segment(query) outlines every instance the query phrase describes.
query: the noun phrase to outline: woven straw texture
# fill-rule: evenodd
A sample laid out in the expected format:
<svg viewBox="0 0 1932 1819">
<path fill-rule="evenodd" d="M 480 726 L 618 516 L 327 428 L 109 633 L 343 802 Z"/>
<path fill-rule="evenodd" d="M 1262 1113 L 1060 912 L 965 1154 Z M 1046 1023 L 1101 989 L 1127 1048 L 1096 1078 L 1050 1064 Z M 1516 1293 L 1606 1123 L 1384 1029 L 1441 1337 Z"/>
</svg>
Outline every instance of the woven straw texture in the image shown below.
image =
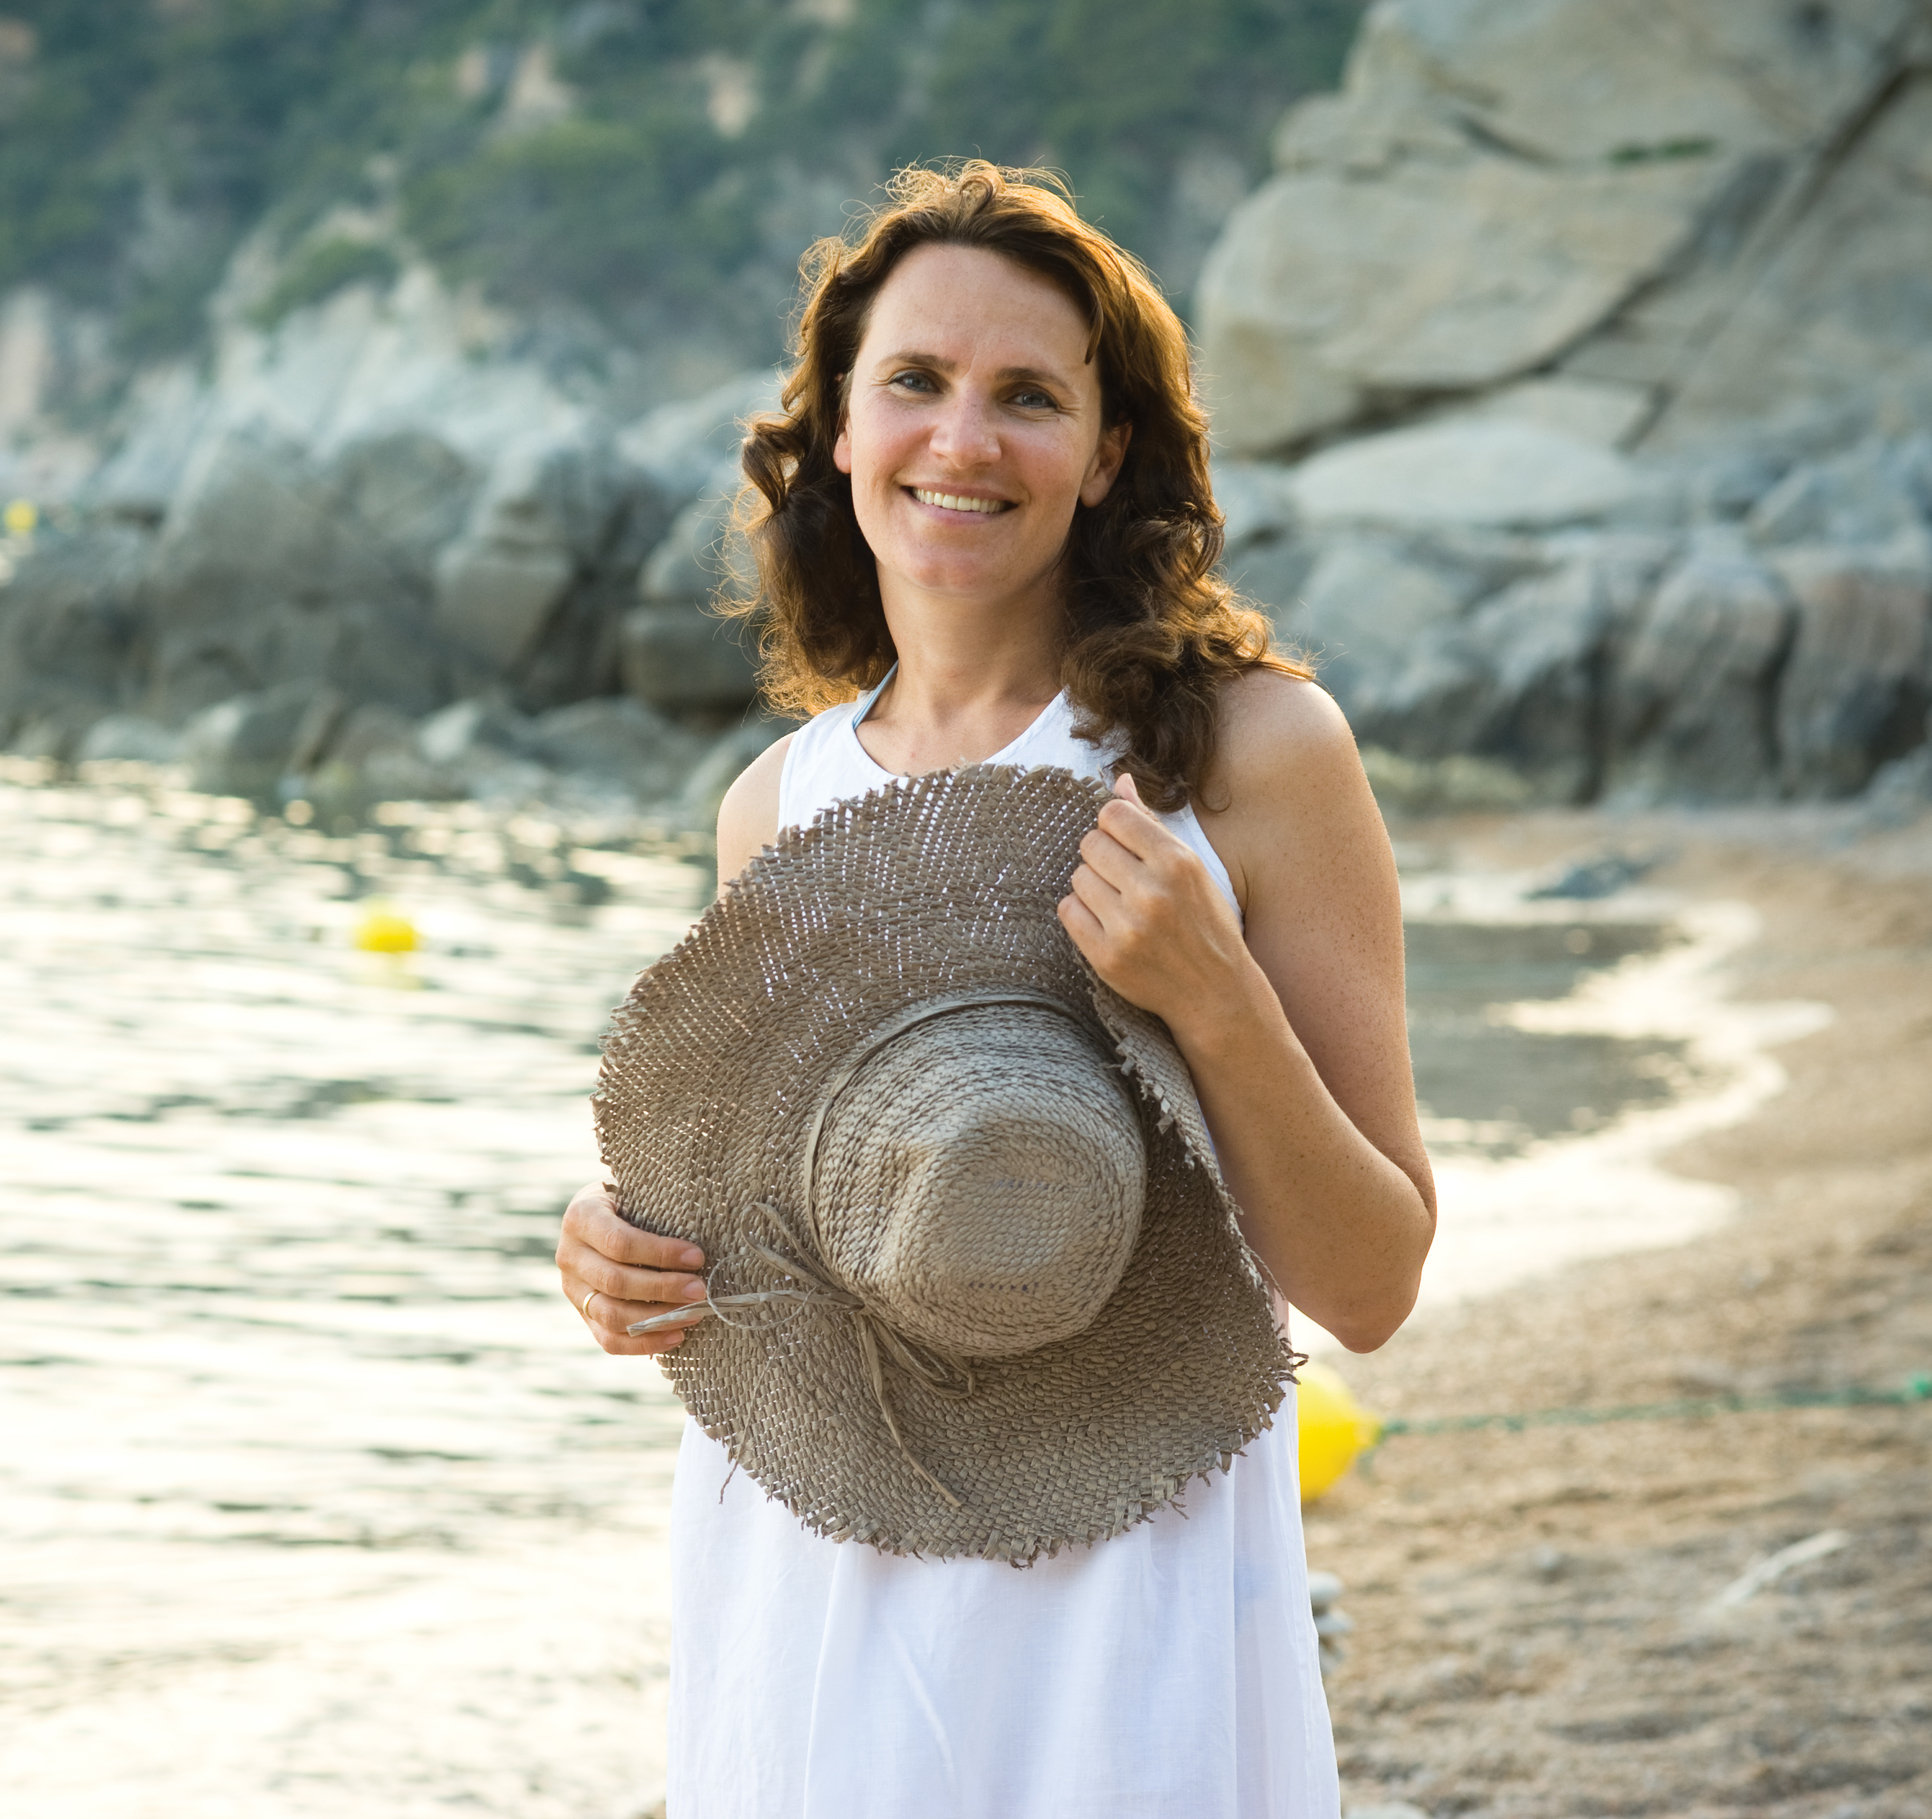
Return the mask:
<svg viewBox="0 0 1932 1819">
<path fill-rule="evenodd" d="M 815 1532 L 901 1554 L 1028 1561 L 1115 1535 L 1177 1499 L 1190 1479 L 1225 1467 L 1271 1421 L 1292 1366 L 1218 1170 L 1184 1062 L 1159 1020 L 1121 1001 L 1087 969 L 1054 914 L 1106 791 L 1065 771 L 978 767 L 912 779 L 832 808 L 766 850 L 669 956 L 643 974 L 612 1022 L 594 1106 L 601 1149 L 627 1219 L 704 1247 L 713 1301 L 726 1304 L 662 1361 L 687 1409 L 744 1470 Z M 893 1225 L 914 1176 L 912 1198 L 943 1215 L 906 1232 Z M 1051 1303 L 1012 1321 L 1013 1283 L 1023 1277 Z M 992 1205 L 971 1157 L 986 1144 L 1002 1160 Z M 1084 1190 L 1077 1216 L 1052 1189 L 1071 1178 Z M 1024 1166 L 1035 1138 L 1052 1154 Z"/>
</svg>

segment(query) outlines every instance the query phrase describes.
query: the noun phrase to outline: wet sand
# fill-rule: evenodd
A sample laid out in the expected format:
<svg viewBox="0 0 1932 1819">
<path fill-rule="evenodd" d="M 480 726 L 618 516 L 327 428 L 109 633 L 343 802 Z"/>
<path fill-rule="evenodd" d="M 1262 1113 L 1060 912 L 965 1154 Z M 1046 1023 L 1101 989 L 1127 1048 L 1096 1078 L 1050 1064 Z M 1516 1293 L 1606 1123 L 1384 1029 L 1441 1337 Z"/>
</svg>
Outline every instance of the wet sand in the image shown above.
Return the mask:
<svg viewBox="0 0 1932 1819">
<path fill-rule="evenodd" d="M 634 1819 L 661 1786 L 667 1617 L 663 1527 L 678 1411 L 658 1372 L 589 1348 L 546 1263 L 560 1198 L 593 1167 L 584 1098 L 607 1005 L 695 910 L 703 874 L 614 832 L 434 808 L 385 829 L 297 830 L 229 803 L 130 790 L 0 790 L 15 859 L 0 891 L 5 1264 L 0 1309 L 0 1784 L 32 1819 L 468 1811 Z M 1344 1366 L 1366 1400 L 1410 1417 L 1897 1379 L 1932 1366 L 1932 828 L 1847 845 L 1847 815 L 1718 819 L 1544 817 L 1400 829 L 1413 907 L 1453 949 L 1484 916 L 1547 915 L 1531 961 L 1436 982 L 1432 1126 L 1451 1209 L 1426 1308 L 1383 1354 Z M 1397 1440 L 1310 1513 L 1312 1561 L 1342 1574 L 1358 1631 L 1332 1696 L 1350 1798 L 1443 1812 L 1898 1814 L 1927 1811 L 1932 1410 L 1921 1406 Z M 1681 856 L 1617 900 L 1523 909 L 1521 879 L 1610 842 Z M 1719 1617 L 1699 1608 L 1764 1555 L 1830 1528 L 1849 1543 Z M 359 898 L 391 892 L 423 926 L 425 950 L 394 963 L 348 949 Z"/>
<path fill-rule="evenodd" d="M 1396 1438 L 1308 1514 L 1310 1561 L 1342 1575 L 1357 1633 L 1330 1693 L 1348 1803 L 1361 1810 L 1400 1801 L 1433 1815 L 1771 1814 L 1783 1819 L 1900 1819 L 1932 1813 L 1932 1406 L 1820 1408 Z M 1739 1000 L 1827 1003 L 1832 1021 L 1774 1051 L 1790 1082 L 1742 1123 L 1696 1136 L 1664 1155 L 1671 1172 L 1736 1196 L 1732 1218 L 1679 1246 L 1579 1262 L 1464 1306 L 1425 1308 L 1379 1355 L 1342 1364 L 1362 1398 L 1407 1418 L 1896 1385 L 1932 1367 L 1932 824 L 1874 836 L 1845 812 L 1636 820 L 1551 816 L 1415 829 L 1459 866 L 1530 866 L 1606 843 L 1666 847 L 1679 855 L 1646 881 L 1695 901 L 1748 903 L 1762 922 L 1730 967 Z M 1836 1530 L 1844 1543 L 1747 1597 L 1719 1600 L 1748 1570 L 1790 1545 Z"/>
</svg>

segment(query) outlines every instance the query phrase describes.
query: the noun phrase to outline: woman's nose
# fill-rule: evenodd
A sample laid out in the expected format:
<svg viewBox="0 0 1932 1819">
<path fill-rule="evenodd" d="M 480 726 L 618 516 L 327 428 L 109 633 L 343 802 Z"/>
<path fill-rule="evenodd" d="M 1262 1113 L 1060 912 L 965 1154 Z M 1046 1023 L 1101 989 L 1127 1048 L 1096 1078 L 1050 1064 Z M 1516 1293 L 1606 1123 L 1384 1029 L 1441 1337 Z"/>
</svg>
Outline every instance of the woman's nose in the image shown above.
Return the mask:
<svg viewBox="0 0 1932 1819">
<path fill-rule="evenodd" d="M 997 459 L 1000 453 L 1000 442 L 991 402 L 961 391 L 945 401 L 933 430 L 931 445 L 934 454 L 952 463 L 966 466 L 985 465 Z"/>
</svg>

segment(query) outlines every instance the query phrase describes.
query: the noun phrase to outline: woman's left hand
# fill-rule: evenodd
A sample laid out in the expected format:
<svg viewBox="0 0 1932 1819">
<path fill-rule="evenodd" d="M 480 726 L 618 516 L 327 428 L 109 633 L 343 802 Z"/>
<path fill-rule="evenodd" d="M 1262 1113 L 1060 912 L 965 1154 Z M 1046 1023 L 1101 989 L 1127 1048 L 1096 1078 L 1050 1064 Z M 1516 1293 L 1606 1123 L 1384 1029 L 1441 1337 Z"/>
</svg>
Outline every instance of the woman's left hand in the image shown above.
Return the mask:
<svg viewBox="0 0 1932 1819">
<path fill-rule="evenodd" d="M 1058 915 L 1072 940 L 1104 982 L 1130 1002 L 1161 1017 L 1185 1044 L 1184 1029 L 1233 1013 L 1266 980 L 1247 949 L 1236 916 L 1199 856 L 1142 804 L 1132 778 L 1123 774 L 1115 784 L 1115 798 L 1101 809 L 1096 827 L 1083 838 L 1069 894 L 1059 902 Z"/>
</svg>

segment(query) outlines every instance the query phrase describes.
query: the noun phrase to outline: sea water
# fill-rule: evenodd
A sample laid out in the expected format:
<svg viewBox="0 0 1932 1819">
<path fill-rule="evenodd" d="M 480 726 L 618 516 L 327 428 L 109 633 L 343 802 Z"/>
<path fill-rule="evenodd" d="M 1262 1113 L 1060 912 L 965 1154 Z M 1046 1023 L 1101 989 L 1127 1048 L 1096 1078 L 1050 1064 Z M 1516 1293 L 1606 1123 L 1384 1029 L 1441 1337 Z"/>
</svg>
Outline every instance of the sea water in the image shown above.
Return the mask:
<svg viewBox="0 0 1932 1819">
<path fill-rule="evenodd" d="M 588 1106 L 601 1030 L 638 969 L 676 942 L 710 891 L 700 843 L 644 828 L 458 805 L 386 805 L 371 821 L 307 825 L 128 770 L 74 784 L 17 761 L 0 772 L 0 1434 L 0 1786 L 23 1819 L 474 1813 L 631 1819 L 660 1789 L 668 1636 L 664 1527 L 680 1411 L 649 1361 L 605 1357 L 559 1292 L 550 1258 L 562 1201 L 597 1170 Z M 1522 880 L 1462 876 L 1411 854 L 1406 869 L 1414 1058 L 1445 1209 L 1429 1295 L 1492 1293 L 1570 1256 L 1675 1238 L 1726 1216 L 1723 1194 L 1657 1168 L 1658 1147 L 1775 1089 L 1760 1024 L 1725 1020 L 1720 962 L 1750 931 L 1737 915 L 1627 897 L 1597 906 L 1531 899 Z M 378 898 L 420 936 L 414 953 L 358 952 L 354 932 Z"/>
</svg>

